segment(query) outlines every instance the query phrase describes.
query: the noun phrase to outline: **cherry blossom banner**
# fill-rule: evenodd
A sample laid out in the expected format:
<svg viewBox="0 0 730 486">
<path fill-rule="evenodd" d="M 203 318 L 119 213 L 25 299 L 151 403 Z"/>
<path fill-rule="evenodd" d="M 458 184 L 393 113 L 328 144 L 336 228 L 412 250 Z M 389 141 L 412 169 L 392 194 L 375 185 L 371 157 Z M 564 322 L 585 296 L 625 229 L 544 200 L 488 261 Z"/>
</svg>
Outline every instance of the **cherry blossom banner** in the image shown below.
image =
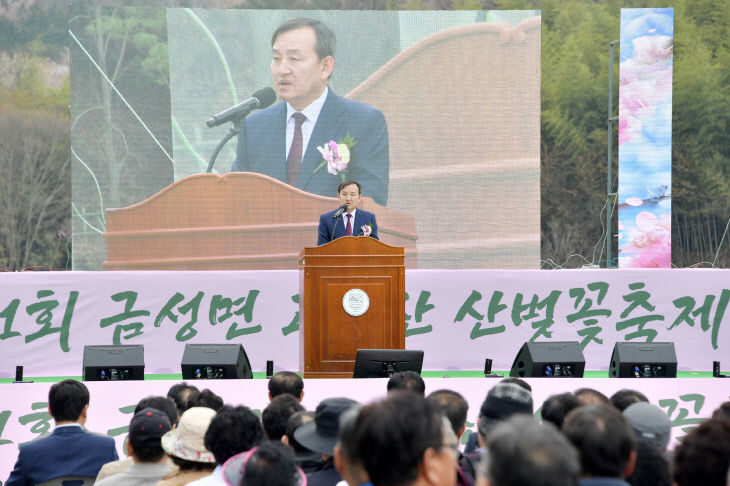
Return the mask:
<svg viewBox="0 0 730 486">
<path fill-rule="evenodd" d="M 620 176 L 618 192 L 619 266 L 623 268 L 669 268 L 671 264 L 671 125 L 672 103 L 673 39 L 673 8 L 621 9 L 619 116 L 619 170 Z"/>
</svg>

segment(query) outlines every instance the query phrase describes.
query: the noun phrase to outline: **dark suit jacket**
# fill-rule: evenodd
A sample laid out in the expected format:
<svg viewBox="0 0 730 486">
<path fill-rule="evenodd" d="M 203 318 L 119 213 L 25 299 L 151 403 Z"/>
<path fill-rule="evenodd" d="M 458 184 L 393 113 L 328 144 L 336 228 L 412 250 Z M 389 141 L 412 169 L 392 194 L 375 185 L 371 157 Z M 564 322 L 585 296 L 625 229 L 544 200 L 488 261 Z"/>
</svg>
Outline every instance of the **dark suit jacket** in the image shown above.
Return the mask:
<svg viewBox="0 0 730 486">
<path fill-rule="evenodd" d="M 320 215 L 317 246 L 325 244 L 337 238 L 346 236 L 346 220 L 344 212 L 336 221 L 333 217 L 337 209 Z M 378 231 L 377 222 L 374 214 L 358 208 L 355 214 L 355 219 L 353 225 L 353 236 L 357 236 L 362 234 L 361 227 L 365 225 L 372 225 L 371 237 L 378 239 Z"/>
<path fill-rule="evenodd" d="M 349 133 L 356 143 L 352 148 L 347 171 L 347 179 L 360 182 L 364 196 L 372 197 L 378 204 L 385 206 L 387 202 L 389 177 L 389 149 L 386 123 L 382 112 L 370 106 L 338 96 L 330 89 L 304 154 L 296 187 L 311 193 L 332 197 L 337 196 L 337 187 L 342 181 L 340 175 L 328 174 L 326 166 L 314 173 L 315 168 L 324 160 L 317 148 L 333 140 L 339 143 Z M 237 156 L 231 171 L 240 171 L 262 173 L 286 183 L 286 103 L 282 102 L 247 117 L 238 136 Z"/>
<path fill-rule="evenodd" d="M 118 459 L 114 441 L 111 437 L 104 436 L 89 432 L 80 427 L 73 426 L 56 428 L 51 435 L 33 441 L 21 446 L 15 466 L 4 486 L 29 486 L 56 478 L 70 475 L 96 477 L 102 465 Z"/>
</svg>

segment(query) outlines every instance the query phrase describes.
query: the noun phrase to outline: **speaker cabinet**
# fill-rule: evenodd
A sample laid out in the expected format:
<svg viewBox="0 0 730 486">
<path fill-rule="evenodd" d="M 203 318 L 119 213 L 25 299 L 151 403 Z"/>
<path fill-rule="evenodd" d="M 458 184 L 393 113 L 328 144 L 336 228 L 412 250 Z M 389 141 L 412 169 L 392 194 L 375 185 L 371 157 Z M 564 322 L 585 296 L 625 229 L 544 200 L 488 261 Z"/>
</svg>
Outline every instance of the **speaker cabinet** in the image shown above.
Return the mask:
<svg viewBox="0 0 730 486">
<path fill-rule="evenodd" d="M 144 345 L 85 345 L 83 354 L 82 381 L 107 381 L 144 380 Z"/>
<path fill-rule="evenodd" d="M 252 379 L 253 375 L 248 357 L 242 345 L 238 344 L 186 344 L 181 364 L 182 379 L 230 379 L 241 378 Z"/>
<path fill-rule="evenodd" d="M 577 341 L 569 342 L 525 342 L 515 358 L 510 373 L 510 377 L 583 377 L 585 365 L 585 359 Z"/>
<path fill-rule="evenodd" d="M 617 342 L 614 347 L 609 367 L 609 377 L 628 378 L 676 378 L 677 372 L 677 360 L 674 342 L 635 343 L 631 342 Z"/>
</svg>

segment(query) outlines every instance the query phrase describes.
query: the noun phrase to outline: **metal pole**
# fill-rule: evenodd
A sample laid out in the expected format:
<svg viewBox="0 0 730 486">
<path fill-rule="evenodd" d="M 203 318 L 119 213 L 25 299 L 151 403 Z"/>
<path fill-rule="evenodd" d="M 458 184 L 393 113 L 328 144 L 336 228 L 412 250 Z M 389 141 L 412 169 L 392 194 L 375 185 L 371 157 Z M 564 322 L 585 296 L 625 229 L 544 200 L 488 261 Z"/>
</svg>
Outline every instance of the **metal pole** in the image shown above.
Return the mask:
<svg viewBox="0 0 730 486">
<path fill-rule="evenodd" d="M 612 182 L 612 162 L 613 140 L 613 121 L 619 117 L 613 117 L 613 73 L 614 45 L 620 42 L 616 40 L 610 43 L 609 64 L 608 105 L 607 128 L 607 182 L 606 211 L 606 233 L 605 242 L 607 250 L 607 257 L 606 268 L 612 268 L 611 259 L 612 227 L 612 199 L 618 195 L 613 191 Z"/>
</svg>

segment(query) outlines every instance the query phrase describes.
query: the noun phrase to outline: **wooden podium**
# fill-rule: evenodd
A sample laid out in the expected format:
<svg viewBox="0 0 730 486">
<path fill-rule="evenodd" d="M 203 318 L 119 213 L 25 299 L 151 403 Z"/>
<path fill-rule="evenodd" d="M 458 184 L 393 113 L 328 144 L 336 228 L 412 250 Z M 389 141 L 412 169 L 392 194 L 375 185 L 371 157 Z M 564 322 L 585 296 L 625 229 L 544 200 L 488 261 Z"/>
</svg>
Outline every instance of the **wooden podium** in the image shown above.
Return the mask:
<svg viewBox="0 0 730 486">
<path fill-rule="evenodd" d="M 353 372 L 356 350 L 362 348 L 405 349 L 405 269 L 403 248 L 391 246 L 369 237 L 342 237 L 322 246 L 303 249 L 299 255 L 300 285 L 300 369 L 306 378 L 351 378 Z M 363 311 L 366 300 L 370 303 L 363 315 L 352 315 L 344 309 L 356 314 Z"/>
<path fill-rule="evenodd" d="M 340 206 L 337 198 L 321 196 L 305 192 L 262 174 L 238 172 L 224 175 L 210 174 L 197 174 L 179 180 L 148 199 L 130 207 L 106 210 L 107 229 L 103 236 L 107 244 L 107 259 L 104 263 L 105 270 L 230 270 L 297 269 L 298 255 L 301 248 L 317 243 L 319 215 Z M 415 219 L 409 215 L 377 204 L 370 198 L 364 196 L 359 207 L 377 215 L 380 239 L 389 244 L 404 247 L 409 268 L 417 266 L 416 232 Z"/>
</svg>

